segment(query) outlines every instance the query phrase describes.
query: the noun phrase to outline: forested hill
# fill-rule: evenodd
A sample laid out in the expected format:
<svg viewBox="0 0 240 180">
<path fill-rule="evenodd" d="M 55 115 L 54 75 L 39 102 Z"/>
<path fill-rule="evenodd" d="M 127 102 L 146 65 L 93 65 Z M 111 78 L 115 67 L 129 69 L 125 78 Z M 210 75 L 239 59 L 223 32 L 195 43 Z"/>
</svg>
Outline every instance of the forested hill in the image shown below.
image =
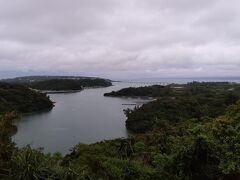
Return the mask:
<svg viewBox="0 0 240 180">
<path fill-rule="evenodd" d="M 132 110 L 128 109 L 124 111 L 127 116 L 126 127 L 130 130 L 134 132 L 141 133 L 149 131 L 159 127 L 164 122 L 175 124 L 185 120 L 195 119 L 198 121 L 203 121 L 209 118 L 214 118 L 223 114 L 228 106 L 233 104 L 237 102 L 240 98 L 240 84 L 223 82 L 193 82 L 186 84 L 173 84 L 166 86 L 154 86 L 134 88 L 129 88 L 123 89 L 119 91 L 106 94 L 104 95 L 109 96 L 147 96 L 156 97 L 155 101 L 145 104 L 141 107 Z"/>
<path fill-rule="evenodd" d="M 77 76 L 21 76 L 23 77 L 19 77 L 7 79 L 3 79 L 3 81 L 18 83 L 24 83 L 40 81 L 50 80 L 57 79 L 73 79 L 77 80 L 82 79 L 93 79 L 91 80 L 98 79 L 103 79 L 107 81 L 111 81 L 112 80 L 102 78 L 94 77 Z"/>
<path fill-rule="evenodd" d="M 49 98 L 44 94 L 35 91 L 23 86 L 0 82 L 0 114 L 7 112 L 14 111 L 22 113 L 26 113 L 43 110 L 51 109 L 53 106 L 53 104 Z"/>
<path fill-rule="evenodd" d="M 235 92 L 239 92 L 240 90 L 240 84 L 235 83 L 223 82 L 190 82 L 192 83 L 182 84 L 171 84 L 166 86 L 158 85 L 149 86 L 141 87 L 131 87 L 122 89 L 118 91 L 114 91 L 107 93 L 104 94 L 104 96 L 109 96 L 118 97 L 125 96 L 134 97 L 132 96 L 139 97 L 147 96 L 149 97 L 153 97 L 174 96 L 185 96 L 198 94 L 211 93 L 218 93 Z"/>
<path fill-rule="evenodd" d="M 138 96 L 142 97 L 145 96 L 149 96 L 153 97 L 160 96 L 160 95 L 169 93 L 169 88 L 164 86 L 158 85 L 152 85 L 154 86 L 137 87 L 131 87 L 122 89 L 118 91 L 113 91 L 109 93 L 105 93 L 104 96 L 111 96 L 115 97 L 126 96 Z"/>
<path fill-rule="evenodd" d="M 107 79 L 97 78 L 86 77 L 72 76 L 31 76 L 27 77 L 20 77 L 12 79 L 8 79 L 2 80 L 2 81 L 14 84 L 20 84 L 34 89 L 41 90 L 48 90 L 59 91 L 64 90 L 62 91 L 75 90 L 81 90 L 85 87 L 107 87 L 112 85 L 111 81 Z"/>
</svg>

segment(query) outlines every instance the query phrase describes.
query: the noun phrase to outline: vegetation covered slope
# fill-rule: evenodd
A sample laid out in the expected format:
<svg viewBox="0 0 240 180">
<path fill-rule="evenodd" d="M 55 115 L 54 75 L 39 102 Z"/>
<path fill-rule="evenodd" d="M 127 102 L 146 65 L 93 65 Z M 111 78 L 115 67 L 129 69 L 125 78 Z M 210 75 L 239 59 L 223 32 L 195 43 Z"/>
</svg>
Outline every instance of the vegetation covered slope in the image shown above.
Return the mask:
<svg viewBox="0 0 240 180">
<path fill-rule="evenodd" d="M 101 79 L 93 79 L 95 80 L 87 79 L 76 80 L 70 79 L 55 79 L 51 80 L 47 80 L 43 81 L 33 82 L 26 84 L 25 85 L 30 87 L 34 89 L 43 90 L 82 90 L 84 86 L 85 87 L 105 87 L 113 85 L 111 83 L 111 82 Z"/>
<path fill-rule="evenodd" d="M 127 115 L 126 127 L 130 130 L 134 132 L 140 133 L 145 132 L 151 130 L 161 122 L 166 121 L 173 124 L 186 120 L 194 118 L 198 120 L 198 121 L 202 121 L 208 118 L 213 118 L 223 114 L 228 106 L 235 103 L 239 98 L 239 96 L 231 94 L 223 95 L 219 95 L 215 94 L 211 96 L 206 96 L 202 95 L 185 97 L 163 97 L 142 106 L 133 110 L 125 110 L 125 114 Z"/>
<path fill-rule="evenodd" d="M 177 123 L 184 120 L 195 118 L 200 121 L 209 118 L 213 118 L 218 116 L 224 113 L 225 109 L 230 105 L 235 103 L 239 100 L 240 96 L 240 85 L 238 84 L 221 82 L 222 83 L 201 83 L 195 82 L 184 85 L 176 85 L 172 84 L 167 86 L 154 86 L 134 88 L 129 88 L 123 89 L 117 92 L 113 92 L 106 95 L 117 96 L 151 96 L 158 99 L 133 110 L 124 110 L 127 117 L 126 125 L 128 129 L 134 132 L 140 133 L 145 132 L 151 130 L 161 122 L 165 121 L 173 123 Z"/>
<path fill-rule="evenodd" d="M 7 83 L 0 83 L 0 114 L 2 114 L 5 112 L 9 112 L 14 111 L 22 113 L 27 113 L 42 110 L 50 109 L 53 107 L 53 103 L 50 100 L 46 95 L 35 91 L 20 85 L 15 85 Z"/>
<path fill-rule="evenodd" d="M 62 91 L 71 90 L 81 90 L 85 87 L 107 87 L 112 85 L 111 81 L 106 79 L 96 78 L 79 77 L 71 76 L 32 76 L 28 77 L 20 77 L 12 79 L 7 79 L 2 81 L 15 84 L 20 84 L 34 89 L 41 90 L 48 90 L 59 91 L 64 90 Z"/>
<path fill-rule="evenodd" d="M 158 85 L 149 86 L 141 87 L 131 87 L 122 89 L 118 91 L 113 91 L 109 93 L 105 93 L 104 96 L 120 97 L 123 96 L 133 96 L 137 97 L 146 96 L 151 97 L 176 96 L 189 96 L 199 94 L 219 93 L 234 92 L 239 92 L 240 90 L 240 85 L 236 83 L 222 82 L 190 82 L 192 83 L 182 84 L 171 84 L 166 86 Z"/>
<path fill-rule="evenodd" d="M 155 97 L 167 94 L 167 92 L 168 94 L 170 89 L 168 87 L 159 85 L 152 85 L 154 86 L 137 87 L 131 87 L 122 89 L 118 91 L 113 91 L 109 93 L 105 93 L 104 96 L 111 96 L 115 97 L 126 96 L 139 96 L 143 97 L 144 96 L 148 96 Z"/>
<path fill-rule="evenodd" d="M 22 83 L 26 83 L 36 81 L 41 81 L 57 79 L 76 79 L 74 80 L 81 79 L 100 79 L 102 78 L 93 77 L 77 76 L 21 76 L 23 77 L 19 77 L 7 79 L 3 79 L 3 81 L 12 82 L 17 83 L 15 82 Z M 106 79 L 104 80 L 110 81 L 112 80 Z"/>
</svg>

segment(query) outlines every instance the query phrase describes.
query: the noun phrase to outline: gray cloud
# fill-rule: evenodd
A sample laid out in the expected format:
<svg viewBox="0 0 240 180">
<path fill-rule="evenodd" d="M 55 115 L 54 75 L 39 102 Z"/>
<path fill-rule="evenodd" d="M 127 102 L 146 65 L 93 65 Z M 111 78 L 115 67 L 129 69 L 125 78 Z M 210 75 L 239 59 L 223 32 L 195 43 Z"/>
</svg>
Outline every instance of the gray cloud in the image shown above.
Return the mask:
<svg viewBox="0 0 240 180">
<path fill-rule="evenodd" d="M 127 1 L 113 0 L 44 0 L 40 1 L 28 0 L 14 1 L 0 0 L 0 72 L 29 72 L 55 74 L 59 72 L 70 74 L 98 75 L 115 78 L 142 77 L 197 76 L 240 76 L 240 14 L 239 10 L 240 4 L 239 0 L 180 0 L 131 0 Z"/>
</svg>

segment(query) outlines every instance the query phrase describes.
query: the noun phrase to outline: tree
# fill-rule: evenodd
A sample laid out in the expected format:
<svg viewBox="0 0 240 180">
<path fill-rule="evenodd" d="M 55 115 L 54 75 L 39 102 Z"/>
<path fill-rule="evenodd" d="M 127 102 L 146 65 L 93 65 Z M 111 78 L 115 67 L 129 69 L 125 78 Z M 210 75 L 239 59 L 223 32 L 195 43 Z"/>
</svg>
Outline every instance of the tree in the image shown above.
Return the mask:
<svg viewBox="0 0 240 180">
<path fill-rule="evenodd" d="M 7 176 L 8 176 L 9 172 L 9 162 L 11 158 L 12 153 L 14 149 L 14 144 L 11 140 L 11 135 L 15 129 L 17 127 L 13 126 L 13 121 L 16 117 L 16 114 L 13 112 L 9 113 L 7 113 L 1 117 L 0 118 L 0 179 L 2 179 Z"/>
</svg>

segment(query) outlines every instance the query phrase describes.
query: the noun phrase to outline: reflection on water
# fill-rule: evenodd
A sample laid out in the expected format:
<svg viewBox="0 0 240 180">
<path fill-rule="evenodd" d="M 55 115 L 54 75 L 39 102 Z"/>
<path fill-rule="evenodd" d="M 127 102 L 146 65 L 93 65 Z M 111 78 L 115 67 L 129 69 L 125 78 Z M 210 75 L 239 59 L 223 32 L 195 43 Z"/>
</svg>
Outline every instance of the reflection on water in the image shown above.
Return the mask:
<svg viewBox="0 0 240 180">
<path fill-rule="evenodd" d="M 58 151 L 64 154 L 69 152 L 69 149 L 78 143 L 92 143 L 103 140 L 123 137 L 127 137 L 127 132 L 125 126 L 125 120 L 126 118 L 123 112 L 123 109 L 135 107 L 131 104 L 141 104 L 148 100 L 125 98 L 120 98 L 104 97 L 103 94 L 114 90 L 118 90 L 125 87 L 146 85 L 148 84 L 133 83 L 135 84 L 127 83 L 115 83 L 115 86 L 106 88 L 88 89 L 77 93 L 55 94 L 51 94 L 50 97 L 55 102 L 55 106 L 51 111 L 36 113 L 25 116 L 17 123 L 18 127 L 18 132 L 13 138 L 19 147 L 29 144 L 33 147 L 37 148 L 40 147 L 44 147 L 45 152 L 54 152 Z"/>
</svg>

